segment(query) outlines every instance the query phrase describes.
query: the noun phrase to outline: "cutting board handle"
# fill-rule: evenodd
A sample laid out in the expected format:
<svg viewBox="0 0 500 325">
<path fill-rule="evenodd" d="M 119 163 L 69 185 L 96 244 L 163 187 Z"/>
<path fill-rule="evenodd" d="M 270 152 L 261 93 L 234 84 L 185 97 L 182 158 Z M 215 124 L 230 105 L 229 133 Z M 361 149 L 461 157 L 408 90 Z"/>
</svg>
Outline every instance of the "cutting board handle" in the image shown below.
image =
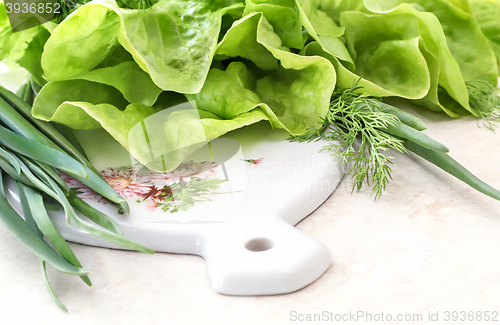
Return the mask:
<svg viewBox="0 0 500 325">
<path fill-rule="evenodd" d="M 305 235 L 281 219 L 273 216 L 263 216 L 254 218 L 245 218 L 227 223 L 207 235 L 202 255 L 207 262 L 214 289 L 219 293 L 231 295 L 259 295 L 282 294 L 296 291 L 310 284 L 320 277 L 332 265 L 332 256 L 328 249 L 321 243 Z"/>
</svg>

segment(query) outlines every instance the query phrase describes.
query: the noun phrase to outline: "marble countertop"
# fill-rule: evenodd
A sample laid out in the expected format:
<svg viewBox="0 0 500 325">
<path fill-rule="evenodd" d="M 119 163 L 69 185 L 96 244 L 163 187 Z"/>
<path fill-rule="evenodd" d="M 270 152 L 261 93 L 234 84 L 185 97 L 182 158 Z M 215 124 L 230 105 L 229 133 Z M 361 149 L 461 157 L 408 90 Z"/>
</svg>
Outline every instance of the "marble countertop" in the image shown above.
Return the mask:
<svg viewBox="0 0 500 325">
<path fill-rule="evenodd" d="M 218 294 L 212 289 L 205 262 L 201 257 L 159 253 L 153 256 L 132 252 L 91 247 L 75 244 L 70 244 L 84 266 L 93 270 L 91 276 L 94 286 L 90 288 L 76 278 L 48 270 L 55 291 L 70 310 L 69 314 L 64 313 L 53 303 L 44 286 L 37 258 L 0 225 L 0 314 L 5 324 L 206 324 L 292 324 L 296 318 L 326 312 L 332 317 L 364 312 L 374 315 L 422 315 L 424 321 L 392 322 L 408 324 L 424 324 L 436 312 L 443 325 L 446 311 L 500 311 L 500 203 L 479 193 L 412 154 L 406 156 L 395 154 L 392 180 L 380 202 L 374 202 L 369 189 L 350 195 L 351 181 L 346 177 L 332 196 L 317 210 L 296 226 L 299 230 L 325 244 L 332 253 L 334 262 L 331 268 L 313 284 L 295 293 L 263 297 L 235 297 Z M 413 111 L 428 123 L 427 134 L 444 143 L 451 149 L 451 155 L 483 180 L 500 190 L 500 132 L 494 133 L 478 126 L 475 120 L 468 118 L 456 121 L 420 109 Z M 359 323 L 366 319 L 361 318 L 356 322 L 344 321 L 340 323 Z"/>
</svg>

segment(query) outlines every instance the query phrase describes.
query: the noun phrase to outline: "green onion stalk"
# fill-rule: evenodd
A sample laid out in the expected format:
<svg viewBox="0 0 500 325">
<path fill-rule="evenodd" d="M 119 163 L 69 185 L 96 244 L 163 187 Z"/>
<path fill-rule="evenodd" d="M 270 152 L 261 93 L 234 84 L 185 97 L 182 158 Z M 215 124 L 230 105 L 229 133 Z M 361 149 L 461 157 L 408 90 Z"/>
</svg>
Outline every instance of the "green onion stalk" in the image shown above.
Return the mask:
<svg viewBox="0 0 500 325">
<path fill-rule="evenodd" d="M 46 274 L 46 263 L 61 272 L 79 276 L 87 285 L 92 286 L 88 275 L 91 270 L 84 269 L 66 241 L 50 219 L 48 210 L 54 209 L 54 201 L 64 210 L 68 226 L 71 221 L 78 227 L 92 235 L 114 243 L 124 248 L 154 254 L 152 250 L 124 237 L 116 221 L 92 207 L 68 189 L 58 172 L 64 172 L 86 184 L 95 191 L 118 205 L 120 210 L 129 213 L 127 202 L 112 189 L 90 163 L 80 149 L 67 139 L 52 124 L 34 119 L 30 114 L 31 108 L 23 99 L 0 86 L 0 222 L 39 258 L 44 281 L 52 298 L 64 311 L 68 310 L 57 297 L 51 287 Z M 22 217 L 10 204 L 4 189 L 7 176 L 14 180 L 22 210 Z M 91 221 L 84 219 L 82 215 Z"/>
</svg>

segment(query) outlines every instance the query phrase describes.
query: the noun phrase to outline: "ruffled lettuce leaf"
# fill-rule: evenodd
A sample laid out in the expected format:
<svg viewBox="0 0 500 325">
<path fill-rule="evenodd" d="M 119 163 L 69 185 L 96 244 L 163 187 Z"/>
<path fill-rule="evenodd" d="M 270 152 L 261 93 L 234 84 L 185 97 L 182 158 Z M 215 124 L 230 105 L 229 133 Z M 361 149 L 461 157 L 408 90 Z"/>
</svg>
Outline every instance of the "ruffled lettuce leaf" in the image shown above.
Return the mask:
<svg viewBox="0 0 500 325">
<path fill-rule="evenodd" d="M 344 28 L 339 26 L 323 11 L 319 8 L 317 2 L 314 0 L 296 0 L 297 8 L 299 12 L 299 18 L 302 25 L 308 32 L 310 36 L 320 44 L 323 50 L 341 60 L 345 61 L 352 69 L 354 68 L 353 61 L 344 43 L 340 38 L 344 33 Z"/>
<path fill-rule="evenodd" d="M 136 103 L 128 105 L 115 82 L 111 88 L 102 79 L 87 77 L 92 73 L 96 74 L 105 69 L 117 69 L 131 61 L 126 61 L 90 71 L 74 80 L 50 82 L 43 87 L 35 102 L 33 113 L 37 118 L 58 122 L 75 129 L 87 130 L 102 127 L 126 148 L 136 160 L 154 170 L 171 170 L 176 168 L 186 157 L 209 141 L 237 128 L 267 119 L 275 127 L 286 129 L 290 134 L 302 134 L 310 128 L 319 126 L 329 107 L 329 100 L 335 85 L 335 72 L 328 60 L 320 57 L 307 57 L 292 53 L 282 46 L 281 40 L 261 13 L 251 13 L 235 23 L 218 46 L 217 51 L 220 55 L 237 57 L 247 52 L 250 47 L 257 47 L 269 54 L 268 58 L 274 63 L 273 68 L 266 70 L 256 68 L 251 70 L 242 62 L 233 62 L 223 69 L 211 68 L 200 92 L 194 95 L 187 95 L 198 109 L 170 109 L 167 104 L 150 107 Z M 176 102 L 173 98 L 162 98 L 159 102 Z M 226 53 L 225 48 L 233 49 Z"/>
<path fill-rule="evenodd" d="M 265 71 L 249 71 L 242 75 L 256 74 L 243 83 L 246 89 L 254 93 L 245 104 L 249 106 L 263 104 L 259 106 L 268 116 L 274 127 L 283 128 L 293 135 L 306 133 L 307 129 L 319 127 L 329 108 L 330 97 L 335 86 L 336 80 L 335 70 L 328 60 L 320 57 L 309 57 L 291 53 L 287 48 L 283 47 L 280 39 L 274 32 L 272 27 L 261 13 L 252 13 L 235 22 L 230 30 L 226 34 L 217 49 L 217 53 L 229 57 L 242 57 L 250 60 Z M 217 104 L 211 104 L 209 100 L 199 101 L 203 98 L 204 88 L 196 98 L 197 104 L 217 114 L 219 109 Z M 222 88 L 219 97 L 231 96 Z M 216 98 L 213 94 L 206 98 Z"/>
<path fill-rule="evenodd" d="M 464 80 L 469 81 L 482 80 L 496 85 L 498 77 L 498 68 L 495 55 L 475 18 L 468 1 L 446 0 L 414 0 L 413 2 L 420 9 L 433 14 L 437 17 L 446 37 L 447 44 L 452 55 L 459 65 Z M 385 12 L 394 10 L 399 5 L 407 1 L 402 0 L 365 0 L 365 4 L 370 11 L 377 12 Z M 494 18 L 498 21 L 498 15 Z"/>
<path fill-rule="evenodd" d="M 146 71 L 160 88 L 183 93 L 197 93 L 202 87 L 211 64 L 216 47 L 221 26 L 222 16 L 229 12 L 236 13 L 242 9 L 243 5 L 238 3 L 233 5 L 220 7 L 209 2 L 200 0 L 191 1 L 173 0 L 162 0 L 149 9 L 129 11 L 114 9 L 121 14 L 122 26 L 120 30 L 119 39 L 122 46 L 130 52 L 142 69 Z"/>
<path fill-rule="evenodd" d="M 405 58 L 408 54 L 402 55 L 393 52 L 389 62 L 379 61 L 379 65 L 369 62 L 373 60 L 374 49 L 378 48 L 377 41 L 384 42 L 388 40 L 399 42 L 418 39 L 418 43 L 414 41 L 412 51 L 418 52 L 424 65 L 428 71 L 427 93 L 420 97 L 411 97 L 420 105 L 437 111 L 442 110 L 452 117 L 458 117 L 475 112 L 469 107 L 467 89 L 458 63 L 454 58 L 447 44 L 446 37 L 438 19 L 433 14 L 420 11 L 411 5 L 403 4 L 391 10 L 382 10 L 376 6 L 377 2 L 365 0 L 368 9 L 372 10 L 371 14 L 348 12 L 341 14 L 341 20 L 346 29 L 346 38 L 351 54 L 355 56 L 356 72 L 386 89 L 380 78 L 388 73 L 385 67 Z M 412 64 L 402 62 L 404 66 L 402 70 L 408 72 Z M 368 72 L 372 76 L 367 77 L 363 64 L 367 64 Z M 409 98 L 400 92 L 395 92 L 398 96 Z M 385 81 L 398 80 L 397 75 Z M 405 84 L 410 87 L 414 82 Z M 360 58 L 358 51 L 364 54 Z M 391 51 L 391 47 L 386 48 Z"/>
<path fill-rule="evenodd" d="M 60 105 L 50 118 L 50 120 L 65 124 L 75 129 L 89 130 L 101 127 L 130 152 L 131 156 L 141 164 L 152 170 L 161 171 L 169 171 L 175 169 L 188 156 L 198 149 L 206 145 L 209 140 L 217 138 L 228 132 L 263 120 L 267 120 L 267 116 L 259 109 L 239 115 L 230 119 L 224 119 L 210 112 L 184 107 L 178 104 L 172 111 L 166 107 L 148 107 L 141 104 L 130 104 L 123 111 L 113 105 L 105 103 L 101 104 L 94 104 L 87 102 L 65 102 Z"/>
<path fill-rule="evenodd" d="M 27 29 L 19 32 L 13 33 L 7 13 L 5 5 L 1 0 L 0 2 L 0 62 L 3 62 L 14 68 L 19 67 L 18 62 L 23 56 L 28 48 L 28 44 L 35 38 L 41 28 L 39 26 Z"/>
<path fill-rule="evenodd" d="M 341 16 L 341 24 L 346 28 L 345 35 L 349 51 L 354 60 L 355 66 L 354 73 L 370 81 L 393 94 L 403 98 L 414 99 L 423 98 L 428 92 L 430 85 L 430 76 L 426 61 L 419 49 L 420 32 L 417 19 L 411 15 L 369 15 L 358 12 L 343 12 Z"/>
<path fill-rule="evenodd" d="M 246 0 L 245 2 L 246 6 L 243 15 L 247 15 L 253 12 L 261 12 L 266 18 L 268 22 L 272 25 L 275 32 L 280 38 L 284 46 L 291 48 L 302 49 L 304 45 L 304 43 L 301 24 L 298 19 L 298 14 L 296 9 L 294 0 Z"/>
<path fill-rule="evenodd" d="M 193 109 L 185 109 L 172 112 L 163 126 L 163 143 L 158 145 L 152 145 L 151 148 L 157 148 L 153 152 L 148 168 L 158 170 L 173 170 L 187 158 L 192 153 L 206 145 L 209 141 L 217 138 L 231 131 L 268 119 L 265 113 L 260 109 L 256 109 L 229 119 L 224 119 L 210 112 Z M 147 126 L 148 134 L 157 134 L 155 127 Z"/>
<path fill-rule="evenodd" d="M 225 71 L 214 68 L 210 70 L 206 81 L 200 93 L 193 95 L 188 95 L 187 98 L 196 102 L 196 107 L 201 110 L 209 111 L 224 119 L 228 119 L 249 112 L 260 104 L 260 99 L 251 89 L 255 90 L 256 78 L 252 72 L 241 62 L 232 62 Z"/>
<path fill-rule="evenodd" d="M 94 105 L 101 104 L 109 104 L 121 110 L 125 109 L 128 103 L 120 92 L 114 88 L 104 84 L 83 80 L 70 80 L 62 81 L 48 82 L 40 91 L 34 102 L 32 110 L 32 115 L 36 118 L 48 121 L 52 121 L 60 123 L 74 129 L 83 130 L 91 130 L 100 127 L 100 124 L 83 110 L 80 105 L 76 105 L 73 103 L 89 103 Z M 113 121 L 119 125 L 119 121 Z"/>
<path fill-rule="evenodd" d="M 352 72 L 343 65 L 340 62 L 337 58 L 330 53 L 326 52 L 318 42 L 315 41 L 308 44 L 301 52 L 303 55 L 312 56 L 320 56 L 329 60 L 335 68 L 337 76 L 337 86 L 341 89 L 346 89 L 351 87 L 357 83 L 361 91 L 365 92 L 373 96 L 380 97 L 386 97 L 397 96 L 397 95 L 362 77 Z"/>
<path fill-rule="evenodd" d="M 149 75 L 145 72 L 133 61 L 126 61 L 113 66 L 92 70 L 73 79 L 85 80 L 112 86 L 121 92 L 126 100 L 132 103 L 140 103 L 147 106 L 152 106 L 156 101 L 162 90 L 154 84 Z"/>
<path fill-rule="evenodd" d="M 48 81 L 60 81 L 67 80 L 87 72 L 96 67 L 99 63 L 105 59 L 118 43 L 117 36 L 120 29 L 120 17 L 116 12 L 96 3 L 90 3 L 82 6 L 78 9 L 55 28 L 45 46 L 41 62 L 46 77 Z"/>
<path fill-rule="evenodd" d="M 160 1 L 150 8 L 142 10 L 120 9 L 115 2 L 110 0 L 89 2 L 78 9 L 56 27 L 46 45 L 42 60 L 42 66 L 49 81 L 60 81 L 78 77 L 90 71 L 100 64 L 119 43 L 130 53 L 141 69 L 148 73 L 153 81 L 159 88 L 184 93 L 196 93 L 201 89 L 213 58 L 221 26 L 222 16 L 229 12 L 242 11 L 242 4 L 221 2 L 166 0 Z"/>
<path fill-rule="evenodd" d="M 366 10 L 362 0 L 310 0 L 314 7 L 324 12 L 332 19 L 337 23 L 341 22 L 340 21 L 340 17 L 341 13 L 347 11 L 366 12 Z"/>
<path fill-rule="evenodd" d="M 47 82 L 44 76 L 44 73 L 41 64 L 41 59 L 44 47 L 45 44 L 50 36 L 50 33 L 44 28 L 39 28 L 39 29 L 30 41 L 27 42 L 27 46 L 23 54 L 17 61 L 19 65 L 28 71 L 35 82 L 42 86 Z"/>
<path fill-rule="evenodd" d="M 500 76 L 500 1 L 496 0 L 469 0 L 471 5 L 472 10 L 479 25 L 484 35 L 488 38 L 489 44 L 494 52 L 497 59 L 498 69 L 498 73 Z"/>
</svg>

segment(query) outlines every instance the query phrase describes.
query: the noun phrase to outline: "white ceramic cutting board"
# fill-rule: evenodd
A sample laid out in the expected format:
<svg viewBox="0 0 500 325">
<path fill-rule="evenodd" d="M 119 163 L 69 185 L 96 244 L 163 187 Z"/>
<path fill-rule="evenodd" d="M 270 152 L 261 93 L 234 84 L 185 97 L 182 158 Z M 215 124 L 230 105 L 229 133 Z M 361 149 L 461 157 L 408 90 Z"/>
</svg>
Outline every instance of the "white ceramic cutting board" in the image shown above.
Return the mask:
<svg viewBox="0 0 500 325">
<path fill-rule="evenodd" d="M 91 161 L 113 187 L 128 200 L 131 210 L 129 215 L 119 214 L 116 207 L 75 181 L 67 178 L 67 183 L 76 189 L 82 198 L 117 221 L 125 236 L 156 251 L 199 255 L 206 259 L 214 288 L 217 292 L 233 295 L 263 295 L 287 293 L 301 289 L 314 281 L 328 269 L 332 262 L 331 254 L 323 244 L 303 234 L 293 227 L 323 203 L 335 189 L 344 175 L 344 170 L 327 152 L 320 152 L 325 142 L 295 143 L 287 141 L 288 135 L 285 131 L 272 129 L 266 121 L 230 133 L 189 157 L 177 170 L 166 174 L 149 174 L 132 170 L 130 155 L 101 130 L 76 133 Z M 51 212 L 51 218 L 67 240 L 88 245 L 116 248 L 113 244 L 91 236 L 85 232 L 66 224 L 64 212 Z"/>
</svg>

